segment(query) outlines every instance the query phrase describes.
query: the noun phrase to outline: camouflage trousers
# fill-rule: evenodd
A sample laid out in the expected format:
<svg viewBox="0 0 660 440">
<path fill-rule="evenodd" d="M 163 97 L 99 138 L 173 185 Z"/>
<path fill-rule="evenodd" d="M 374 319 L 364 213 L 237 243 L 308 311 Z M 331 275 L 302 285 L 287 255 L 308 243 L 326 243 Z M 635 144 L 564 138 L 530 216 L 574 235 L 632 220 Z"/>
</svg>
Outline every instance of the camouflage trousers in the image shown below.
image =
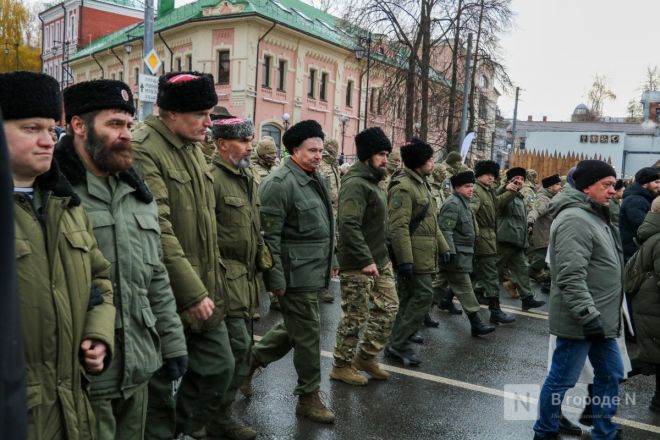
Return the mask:
<svg viewBox="0 0 660 440">
<path fill-rule="evenodd" d="M 379 278 L 374 278 L 363 274 L 359 271 L 344 271 L 340 273 L 341 280 L 342 314 L 337 330 L 334 354 L 334 365 L 341 367 L 351 363 L 355 355 L 356 348 L 359 348 L 359 355 L 367 359 L 375 357 L 384 347 L 389 337 L 398 309 L 398 301 L 391 262 L 385 267 L 379 269 Z"/>
</svg>

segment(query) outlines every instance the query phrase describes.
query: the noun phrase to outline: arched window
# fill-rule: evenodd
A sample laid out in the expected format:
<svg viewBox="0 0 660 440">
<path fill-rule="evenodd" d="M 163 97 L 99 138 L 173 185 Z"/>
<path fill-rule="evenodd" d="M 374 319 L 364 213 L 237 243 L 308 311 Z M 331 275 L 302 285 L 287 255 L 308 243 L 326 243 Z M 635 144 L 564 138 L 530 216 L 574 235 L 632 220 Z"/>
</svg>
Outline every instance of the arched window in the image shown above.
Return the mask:
<svg viewBox="0 0 660 440">
<path fill-rule="evenodd" d="M 280 127 L 274 124 L 269 124 L 262 125 L 261 133 L 261 137 L 268 136 L 272 137 L 279 152 L 280 149 L 282 132 Z"/>
</svg>

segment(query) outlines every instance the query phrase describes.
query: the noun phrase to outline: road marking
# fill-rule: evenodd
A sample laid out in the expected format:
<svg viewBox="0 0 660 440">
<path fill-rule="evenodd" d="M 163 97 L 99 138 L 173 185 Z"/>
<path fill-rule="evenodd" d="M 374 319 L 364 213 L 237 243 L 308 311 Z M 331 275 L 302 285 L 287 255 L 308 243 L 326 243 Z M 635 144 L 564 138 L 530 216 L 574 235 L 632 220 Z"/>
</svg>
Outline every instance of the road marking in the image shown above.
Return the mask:
<svg viewBox="0 0 660 440">
<path fill-rule="evenodd" d="M 548 320 L 548 313 L 539 311 L 537 312 L 531 312 L 520 310 L 522 309 L 512 308 L 511 306 L 501 305 L 501 309 L 506 312 L 522 316 L 525 316 L 540 319 Z M 480 303 L 480 307 L 487 310 L 489 306 L 481 304 Z M 453 302 L 458 305 L 461 303 L 456 299 L 454 299 Z"/>
</svg>

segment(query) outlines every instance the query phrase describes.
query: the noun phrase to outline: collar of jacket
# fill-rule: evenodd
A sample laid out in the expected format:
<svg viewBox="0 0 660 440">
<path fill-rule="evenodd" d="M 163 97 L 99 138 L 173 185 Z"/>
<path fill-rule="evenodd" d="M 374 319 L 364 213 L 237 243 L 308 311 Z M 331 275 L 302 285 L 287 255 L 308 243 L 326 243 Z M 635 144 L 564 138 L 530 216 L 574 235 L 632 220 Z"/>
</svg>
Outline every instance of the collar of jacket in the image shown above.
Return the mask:
<svg viewBox="0 0 660 440">
<path fill-rule="evenodd" d="M 493 192 L 495 189 L 491 186 L 493 185 L 487 185 L 479 180 L 477 178 L 476 183 L 476 185 L 480 186 L 483 189 L 488 192 Z"/>
<path fill-rule="evenodd" d="M 164 122 L 156 115 L 150 115 L 145 119 L 144 123 L 156 131 L 170 144 L 176 149 L 181 149 L 187 146 L 196 144 L 196 142 L 187 142 L 182 139 L 166 126 Z"/>
<path fill-rule="evenodd" d="M 408 176 L 420 183 L 426 186 L 428 183 L 427 179 L 420 174 L 415 170 L 411 169 L 407 167 L 402 168 Z"/>
<path fill-rule="evenodd" d="M 375 169 L 361 161 L 356 161 L 353 165 L 349 170 L 345 177 L 346 178 L 354 176 L 363 178 L 372 182 L 376 184 L 381 180 L 380 177 Z"/>
<path fill-rule="evenodd" d="M 549 198 L 551 199 L 558 194 L 552 191 L 547 188 L 542 188 L 541 191 L 541 193 L 545 195 Z"/>
<path fill-rule="evenodd" d="M 295 163 L 289 156 L 284 159 L 283 166 L 291 171 L 293 175 L 301 186 L 307 185 L 309 183 L 314 180 L 313 177 L 306 172 Z M 318 177 L 318 171 L 315 171 L 313 175 Z"/>
<path fill-rule="evenodd" d="M 60 168 L 55 160 L 52 160 L 50 169 L 45 173 L 36 178 L 34 186 L 44 192 L 48 192 L 57 197 L 69 198 L 68 203 L 69 206 L 78 206 L 81 204 L 81 200 L 77 194 L 75 193 L 71 184 L 60 170 Z"/>
<path fill-rule="evenodd" d="M 65 135 L 60 140 L 55 148 L 54 157 L 54 162 L 58 163 L 64 175 L 72 185 L 87 185 L 87 170 L 77 153 L 73 144 L 73 138 L 69 135 Z M 125 171 L 118 173 L 116 177 L 127 184 L 135 190 L 134 194 L 137 199 L 147 204 L 153 202 L 153 197 L 149 190 L 142 179 L 138 175 L 133 167 Z"/>
</svg>

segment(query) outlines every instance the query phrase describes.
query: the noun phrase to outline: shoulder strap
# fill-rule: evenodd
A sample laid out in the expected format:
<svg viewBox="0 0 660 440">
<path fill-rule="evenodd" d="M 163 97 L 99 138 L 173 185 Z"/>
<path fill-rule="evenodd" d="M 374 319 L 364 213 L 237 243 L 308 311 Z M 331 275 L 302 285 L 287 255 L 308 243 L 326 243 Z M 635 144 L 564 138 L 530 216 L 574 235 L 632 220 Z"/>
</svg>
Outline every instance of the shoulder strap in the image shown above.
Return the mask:
<svg viewBox="0 0 660 440">
<path fill-rule="evenodd" d="M 430 199 L 429 201 L 422 209 L 411 221 L 409 225 L 409 235 L 413 235 L 416 230 L 425 218 L 429 209 L 431 203 Z"/>
</svg>

